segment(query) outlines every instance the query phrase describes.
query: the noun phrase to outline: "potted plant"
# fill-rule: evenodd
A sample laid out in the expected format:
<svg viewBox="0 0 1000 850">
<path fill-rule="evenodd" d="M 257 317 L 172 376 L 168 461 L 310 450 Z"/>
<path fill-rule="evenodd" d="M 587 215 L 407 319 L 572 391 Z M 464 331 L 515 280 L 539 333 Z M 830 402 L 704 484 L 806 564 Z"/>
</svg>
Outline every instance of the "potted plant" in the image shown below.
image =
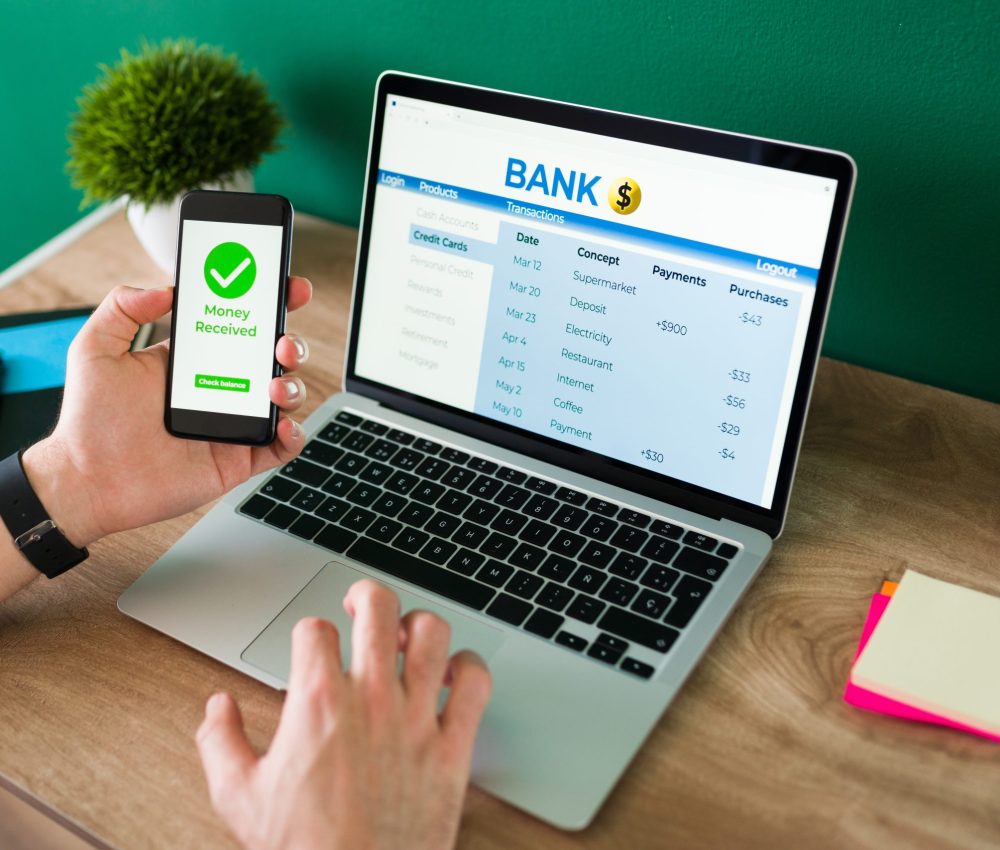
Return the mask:
<svg viewBox="0 0 1000 850">
<path fill-rule="evenodd" d="M 83 205 L 126 197 L 128 204 L 128 220 L 147 253 L 166 271 L 173 273 L 179 203 L 184 193 L 197 188 L 223 188 L 236 191 L 253 191 L 252 172 L 264 155 L 277 149 L 277 137 L 285 123 L 275 103 L 269 99 L 265 84 L 255 73 L 243 71 L 235 57 L 188 40 L 167 40 L 158 45 L 144 44 L 135 56 L 123 49 L 120 61 L 112 67 L 101 65 L 101 78 L 84 89 L 68 132 L 70 142 L 68 167 L 74 187 L 84 190 Z"/>
</svg>

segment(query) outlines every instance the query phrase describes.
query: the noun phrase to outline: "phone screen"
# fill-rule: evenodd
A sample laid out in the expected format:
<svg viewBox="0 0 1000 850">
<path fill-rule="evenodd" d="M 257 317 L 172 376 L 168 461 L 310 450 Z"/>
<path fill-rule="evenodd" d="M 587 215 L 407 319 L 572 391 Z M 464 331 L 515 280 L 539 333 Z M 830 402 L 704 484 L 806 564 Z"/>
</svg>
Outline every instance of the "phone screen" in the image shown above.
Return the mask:
<svg viewBox="0 0 1000 850">
<path fill-rule="evenodd" d="M 171 404 L 172 409 L 266 418 L 271 414 L 268 387 L 274 373 L 277 307 L 282 275 L 282 226 L 186 219 L 182 221 L 181 246 L 175 316 Z"/>
</svg>

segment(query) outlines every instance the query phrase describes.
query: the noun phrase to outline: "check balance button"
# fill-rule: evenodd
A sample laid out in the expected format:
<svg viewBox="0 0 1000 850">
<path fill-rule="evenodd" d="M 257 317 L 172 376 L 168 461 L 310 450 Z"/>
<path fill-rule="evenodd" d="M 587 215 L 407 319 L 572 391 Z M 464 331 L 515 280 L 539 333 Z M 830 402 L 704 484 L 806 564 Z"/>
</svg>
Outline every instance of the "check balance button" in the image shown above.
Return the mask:
<svg viewBox="0 0 1000 850">
<path fill-rule="evenodd" d="M 597 624 L 599 628 L 662 653 L 666 653 L 672 646 L 680 633 L 673 628 L 652 621 L 615 607 L 609 607 Z"/>
</svg>

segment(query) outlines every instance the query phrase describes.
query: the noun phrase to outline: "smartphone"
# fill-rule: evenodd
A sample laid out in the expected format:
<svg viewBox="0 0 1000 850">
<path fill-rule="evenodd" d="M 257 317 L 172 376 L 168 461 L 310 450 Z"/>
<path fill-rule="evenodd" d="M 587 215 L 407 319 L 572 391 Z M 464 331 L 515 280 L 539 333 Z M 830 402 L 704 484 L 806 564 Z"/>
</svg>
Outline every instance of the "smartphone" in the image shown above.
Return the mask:
<svg viewBox="0 0 1000 850">
<path fill-rule="evenodd" d="M 275 440 L 278 412 L 268 395 L 269 382 L 283 371 L 275 358 L 275 346 L 284 331 L 294 209 L 286 198 L 276 195 L 214 191 L 193 191 L 181 199 L 165 415 L 166 430 L 177 437 L 261 446 Z"/>
</svg>

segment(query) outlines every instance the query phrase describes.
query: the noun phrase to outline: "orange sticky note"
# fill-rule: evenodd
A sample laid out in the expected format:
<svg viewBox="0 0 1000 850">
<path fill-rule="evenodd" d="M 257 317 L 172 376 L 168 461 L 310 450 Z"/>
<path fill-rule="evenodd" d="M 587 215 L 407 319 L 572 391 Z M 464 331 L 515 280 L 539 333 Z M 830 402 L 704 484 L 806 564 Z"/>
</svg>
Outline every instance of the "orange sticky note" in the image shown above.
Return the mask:
<svg viewBox="0 0 1000 850">
<path fill-rule="evenodd" d="M 893 596 L 898 587 L 898 582 L 887 581 L 883 581 L 880 591 L 881 594 L 885 596 Z"/>
</svg>

